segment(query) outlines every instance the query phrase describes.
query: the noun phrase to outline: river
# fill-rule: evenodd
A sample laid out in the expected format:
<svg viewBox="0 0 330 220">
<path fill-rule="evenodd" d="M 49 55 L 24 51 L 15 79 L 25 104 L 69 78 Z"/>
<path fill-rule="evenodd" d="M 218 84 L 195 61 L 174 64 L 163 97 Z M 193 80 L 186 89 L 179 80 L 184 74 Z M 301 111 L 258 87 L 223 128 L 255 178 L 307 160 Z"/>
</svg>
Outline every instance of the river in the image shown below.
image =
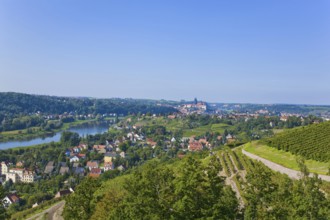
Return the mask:
<svg viewBox="0 0 330 220">
<path fill-rule="evenodd" d="M 52 136 L 35 138 L 30 140 L 15 141 L 11 141 L 5 142 L 0 143 L 0 150 L 1 150 L 18 147 L 23 147 L 41 144 L 53 142 L 58 142 L 60 139 L 62 131 L 56 133 Z M 88 123 L 81 125 L 80 125 L 76 127 L 69 128 L 68 131 L 77 132 L 80 136 L 93 135 L 106 132 L 108 129 L 110 124 L 108 123 Z"/>
</svg>

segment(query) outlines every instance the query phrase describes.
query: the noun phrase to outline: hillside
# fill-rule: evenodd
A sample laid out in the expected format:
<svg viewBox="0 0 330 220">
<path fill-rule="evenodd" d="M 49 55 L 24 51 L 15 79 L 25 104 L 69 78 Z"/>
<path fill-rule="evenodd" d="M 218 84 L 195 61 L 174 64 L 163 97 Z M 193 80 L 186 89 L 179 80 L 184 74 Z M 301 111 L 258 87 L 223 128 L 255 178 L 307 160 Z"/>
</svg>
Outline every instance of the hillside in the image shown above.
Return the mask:
<svg viewBox="0 0 330 220">
<path fill-rule="evenodd" d="M 330 122 L 323 122 L 325 123 L 315 124 L 299 128 L 288 130 L 278 134 L 271 138 L 265 140 L 265 143 L 270 146 L 278 149 L 288 151 L 294 154 L 300 155 L 307 159 L 312 159 L 320 161 L 327 162 L 330 160 Z"/>
<path fill-rule="evenodd" d="M 5 93 L 0 93 L 0 121 L 4 115 L 7 117 L 18 115 L 25 115 L 38 112 L 39 111 L 45 114 L 62 114 L 65 112 L 74 112 L 80 114 L 94 114 L 115 113 L 119 114 L 138 113 L 165 113 L 175 112 L 175 109 L 165 104 L 159 104 L 164 102 L 152 100 L 126 99 L 113 98 L 109 99 L 84 98 L 48 96 L 40 95 L 36 95 L 9 92 Z"/>
<path fill-rule="evenodd" d="M 306 219 L 312 216 L 316 219 L 326 219 L 329 214 L 329 209 L 327 205 L 329 201 L 319 189 L 321 182 L 314 178 L 305 178 L 295 181 L 290 179 L 285 175 L 273 172 L 266 167 L 262 163 L 251 160 L 244 156 L 240 151 L 233 151 L 229 149 L 214 152 L 209 156 L 201 154 L 186 155 L 184 159 L 164 162 L 155 159 L 118 177 L 100 182 L 94 179 L 85 179 L 76 189 L 75 193 L 66 198 L 66 205 L 63 213 L 65 219 Z M 310 203 L 310 199 L 314 200 Z"/>
</svg>

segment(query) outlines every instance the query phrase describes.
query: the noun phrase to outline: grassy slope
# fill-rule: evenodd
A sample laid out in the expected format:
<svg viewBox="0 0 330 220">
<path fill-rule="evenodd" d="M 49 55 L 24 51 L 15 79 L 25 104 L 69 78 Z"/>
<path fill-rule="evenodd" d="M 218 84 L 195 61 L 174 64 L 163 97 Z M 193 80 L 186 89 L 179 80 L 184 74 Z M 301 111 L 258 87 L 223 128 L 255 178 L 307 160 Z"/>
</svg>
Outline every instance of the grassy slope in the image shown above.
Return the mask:
<svg viewBox="0 0 330 220">
<path fill-rule="evenodd" d="M 159 125 L 165 126 L 168 131 L 172 131 L 172 132 L 180 130 L 183 130 L 183 136 L 185 137 L 189 137 L 194 135 L 197 136 L 204 135 L 207 131 L 212 132 L 216 132 L 223 133 L 225 129 L 230 127 L 230 125 L 220 123 L 216 124 L 211 124 L 203 126 L 198 127 L 193 129 L 189 129 L 187 128 L 187 124 L 185 124 L 185 121 L 181 119 L 174 119 L 154 118 L 150 118 L 142 121 L 137 122 L 136 124 L 140 126 L 144 126 Z"/>
<path fill-rule="evenodd" d="M 222 124 L 220 123 L 218 124 L 212 124 L 199 127 L 192 129 L 185 129 L 183 135 L 187 137 L 195 135 L 198 136 L 205 134 L 207 131 L 212 132 L 216 132 L 223 133 L 225 129 L 230 127 L 230 126 L 226 124 Z"/>
<path fill-rule="evenodd" d="M 244 146 L 244 150 L 276 163 L 281 165 L 295 170 L 299 170 L 299 168 L 297 162 L 296 163 L 297 156 L 289 152 L 287 152 L 280 150 L 261 144 L 258 142 L 251 142 L 253 143 L 249 143 Z M 305 162 L 310 171 L 311 172 L 321 174 L 327 174 L 329 166 L 329 163 L 321 162 L 313 160 L 306 160 Z"/>
</svg>

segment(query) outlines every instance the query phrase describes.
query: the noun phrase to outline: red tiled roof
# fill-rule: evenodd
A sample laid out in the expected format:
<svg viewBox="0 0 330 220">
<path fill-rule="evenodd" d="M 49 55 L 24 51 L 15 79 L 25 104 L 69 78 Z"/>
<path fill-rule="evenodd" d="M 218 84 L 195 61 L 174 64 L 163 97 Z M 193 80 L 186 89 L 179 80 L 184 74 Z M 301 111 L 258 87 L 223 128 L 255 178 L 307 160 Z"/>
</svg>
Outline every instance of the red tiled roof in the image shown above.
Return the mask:
<svg viewBox="0 0 330 220">
<path fill-rule="evenodd" d="M 101 175 L 99 174 L 97 174 L 91 173 L 90 172 L 89 177 L 96 178 L 97 178 Z"/>
<path fill-rule="evenodd" d="M 196 141 L 192 142 L 190 142 L 188 148 L 188 150 L 193 151 L 199 151 L 203 149 L 203 148 L 202 144 Z"/>
<path fill-rule="evenodd" d="M 90 172 L 92 174 L 101 174 L 101 169 L 99 168 L 92 168 Z"/>
<path fill-rule="evenodd" d="M 7 196 L 12 203 L 16 203 L 19 202 L 20 199 L 17 194 L 13 193 L 15 194 L 11 194 L 7 195 Z"/>
</svg>

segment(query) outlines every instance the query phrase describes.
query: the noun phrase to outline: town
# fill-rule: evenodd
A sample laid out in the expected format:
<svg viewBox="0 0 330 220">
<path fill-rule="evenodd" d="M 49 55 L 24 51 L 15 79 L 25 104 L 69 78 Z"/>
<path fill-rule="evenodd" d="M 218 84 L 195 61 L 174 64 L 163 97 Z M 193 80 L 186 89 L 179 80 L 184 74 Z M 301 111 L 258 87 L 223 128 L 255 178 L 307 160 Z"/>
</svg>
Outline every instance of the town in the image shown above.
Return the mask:
<svg viewBox="0 0 330 220">
<path fill-rule="evenodd" d="M 73 112 L 58 114 L 50 114 L 38 111 L 34 116 L 44 118 L 48 127 L 48 123 L 98 123 L 106 121 L 110 121 L 108 131 L 102 134 L 82 136 L 70 131 L 63 131 L 59 143 L 48 143 L 30 148 L 15 150 L 5 150 L 0 153 L 1 164 L 0 175 L 0 181 L 7 193 L 3 199 L 5 207 L 12 213 L 45 204 L 49 201 L 56 201 L 75 192 L 75 187 L 85 178 L 105 180 L 110 177 L 124 175 L 126 171 L 143 164 L 147 161 L 156 158 L 164 161 L 174 158 L 182 159 L 188 154 L 196 152 L 206 152 L 211 153 L 215 150 L 239 146 L 250 141 L 270 137 L 276 132 L 286 128 L 290 128 L 312 124 L 317 124 L 328 119 L 327 117 L 313 116 L 302 112 L 282 111 L 276 111 L 268 106 L 243 105 L 231 104 L 215 105 L 196 99 L 192 102 L 164 104 L 155 104 L 161 107 L 169 108 L 173 111 L 165 114 L 157 113 L 134 113 L 127 115 L 114 113 L 92 114 L 78 114 Z M 37 197 L 33 196 L 28 192 L 38 192 L 41 185 L 44 189 Z M 56 187 L 49 187 L 56 182 Z M 49 152 L 43 154 L 43 150 Z"/>
</svg>

